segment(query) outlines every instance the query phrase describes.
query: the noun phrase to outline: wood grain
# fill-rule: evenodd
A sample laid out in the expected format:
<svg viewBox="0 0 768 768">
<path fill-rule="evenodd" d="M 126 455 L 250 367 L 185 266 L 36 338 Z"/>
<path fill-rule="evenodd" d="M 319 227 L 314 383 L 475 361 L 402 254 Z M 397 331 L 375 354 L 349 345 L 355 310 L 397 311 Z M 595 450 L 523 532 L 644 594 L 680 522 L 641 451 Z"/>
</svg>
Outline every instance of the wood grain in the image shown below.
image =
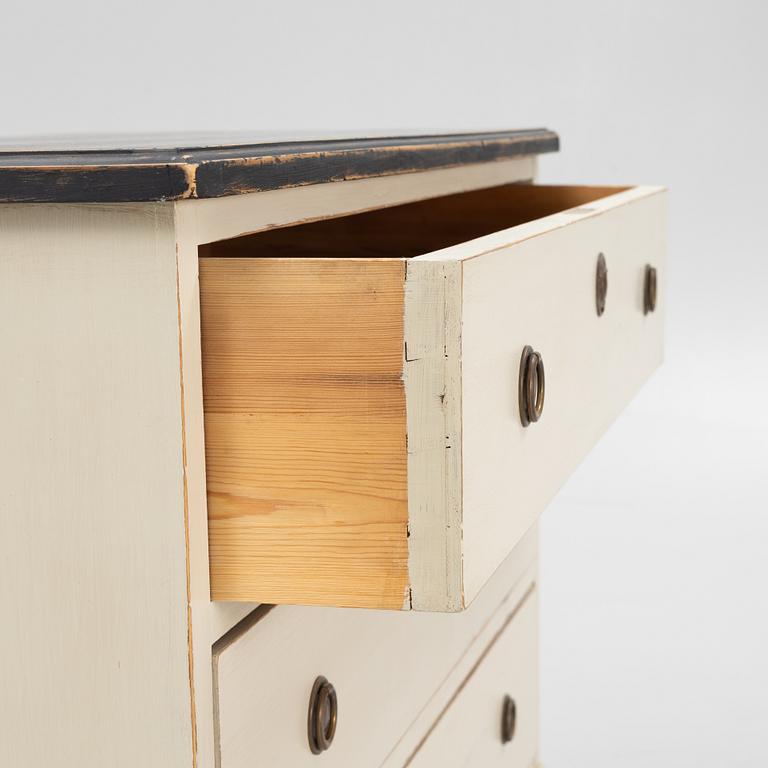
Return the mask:
<svg viewBox="0 0 768 768">
<path fill-rule="evenodd" d="M 403 314 L 405 266 L 402 260 L 239 259 L 200 258 L 202 352 L 210 549 L 211 591 L 213 599 L 371 607 L 402 608 L 407 598 L 407 482 L 405 397 L 403 383 Z"/>
</svg>

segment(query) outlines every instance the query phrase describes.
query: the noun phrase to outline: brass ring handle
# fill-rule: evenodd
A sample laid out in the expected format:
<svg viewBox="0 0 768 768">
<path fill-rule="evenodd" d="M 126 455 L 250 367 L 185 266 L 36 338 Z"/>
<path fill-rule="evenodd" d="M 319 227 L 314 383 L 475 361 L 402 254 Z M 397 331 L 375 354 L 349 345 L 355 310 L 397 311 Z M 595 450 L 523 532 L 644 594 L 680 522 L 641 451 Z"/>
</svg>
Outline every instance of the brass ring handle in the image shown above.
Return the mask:
<svg viewBox="0 0 768 768">
<path fill-rule="evenodd" d="M 334 687 L 326 678 L 319 676 L 314 682 L 309 702 L 308 721 L 308 740 L 310 749 L 313 754 L 319 754 L 329 749 L 334 739 L 338 716 L 338 706 L 337 695 Z"/>
<path fill-rule="evenodd" d="M 607 266 L 604 254 L 599 252 L 598 256 L 596 270 L 596 311 L 598 317 L 602 316 L 605 310 L 608 285 Z"/>
<path fill-rule="evenodd" d="M 537 422 L 542 415 L 544 402 L 545 390 L 545 378 L 543 361 L 539 352 L 533 352 L 528 361 L 527 369 L 527 399 L 528 417 L 530 422 Z"/>
<path fill-rule="evenodd" d="M 503 745 L 511 742 L 514 736 L 516 725 L 516 701 L 510 696 L 506 694 L 503 701 L 502 716 L 501 740 Z"/>
<path fill-rule="evenodd" d="M 531 423 L 537 422 L 542 417 L 545 397 L 545 375 L 543 359 L 539 353 L 534 351 L 531 346 L 526 346 L 523 351 L 520 364 L 519 385 L 518 389 L 520 417 L 523 427 L 527 427 Z"/>
<path fill-rule="evenodd" d="M 657 272 L 655 268 L 650 265 L 646 265 L 645 271 L 644 292 L 644 315 L 655 311 L 657 296 Z"/>
</svg>

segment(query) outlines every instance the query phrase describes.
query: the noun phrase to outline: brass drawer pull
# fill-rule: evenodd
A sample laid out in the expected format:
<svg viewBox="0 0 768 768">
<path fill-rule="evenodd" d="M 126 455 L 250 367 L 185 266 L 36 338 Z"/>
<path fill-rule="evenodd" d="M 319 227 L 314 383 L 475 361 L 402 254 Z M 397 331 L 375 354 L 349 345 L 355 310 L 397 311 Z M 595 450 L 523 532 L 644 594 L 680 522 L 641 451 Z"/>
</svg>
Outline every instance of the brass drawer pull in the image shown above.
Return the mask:
<svg viewBox="0 0 768 768">
<path fill-rule="evenodd" d="M 543 411 L 545 392 L 545 377 L 543 360 L 540 354 L 536 352 L 529 346 L 525 346 L 521 358 L 519 378 L 519 404 L 521 424 L 525 427 L 539 420 Z"/>
<path fill-rule="evenodd" d="M 319 754 L 330 748 L 335 735 L 338 709 L 337 696 L 334 686 L 323 676 L 319 676 L 314 682 L 309 702 L 308 719 L 308 738 L 310 750 L 314 754 Z"/>
<path fill-rule="evenodd" d="M 657 295 L 657 272 L 655 268 L 650 265 L 646 265 L 645 272 L 644 295 L 644 314 L 655 311 Z"/>
<path fill-rule="evenodd" d="M 596 273 L 596 309 L 598 317 L 604 313 L 605 309 L 608 284 L 606 260 L 603 253 L 598 254 Z"/>
<path fill-rule="evenodd" d="M 515 732 L 516 722 L 516 704 L 514 699 L 510 696 L 506 695 L 503 702 L 501 732 L 501 736 L 502 744 L 506 744 L 512 741 Z"/>
</svg>

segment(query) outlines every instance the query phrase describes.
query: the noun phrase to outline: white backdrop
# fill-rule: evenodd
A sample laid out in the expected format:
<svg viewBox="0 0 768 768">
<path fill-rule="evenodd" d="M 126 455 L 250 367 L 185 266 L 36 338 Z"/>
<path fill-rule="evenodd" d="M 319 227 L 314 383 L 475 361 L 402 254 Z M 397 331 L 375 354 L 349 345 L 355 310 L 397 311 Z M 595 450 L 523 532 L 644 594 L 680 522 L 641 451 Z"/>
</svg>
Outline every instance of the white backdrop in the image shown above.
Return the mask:
<svg viewBox="0 0 768 768">
<path fill-rule="evenodd" d="M 562 153 L 542 159 L 541 179 L 549 182 L 662 183 L 672 188 L 667 362 L 545 513 L 543 529 L 543 759 L 550 768 L 707 768 L 768 766 L 768 241 L 766 203 L 768 108 L 768 4 L 759 0 L 676 2 L 672 0 L 551 2 L 294 2 L 117 2 L 73 0 L 67 4 L 4 0 L 0 42 L 0 138 L 55 133 L 239 129 L 438 130 L 547 126 L 561 132 Z"/>
</svg>

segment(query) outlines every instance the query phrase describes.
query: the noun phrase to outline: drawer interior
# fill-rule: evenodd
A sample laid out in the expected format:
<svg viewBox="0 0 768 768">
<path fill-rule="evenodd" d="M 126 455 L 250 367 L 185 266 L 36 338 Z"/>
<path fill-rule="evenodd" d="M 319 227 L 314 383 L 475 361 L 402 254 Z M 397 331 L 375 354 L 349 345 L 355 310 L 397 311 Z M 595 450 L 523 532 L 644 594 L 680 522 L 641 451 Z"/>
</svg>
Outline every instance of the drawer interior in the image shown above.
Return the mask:
<svg viewBox="0 0 768 768">
<path fill-rule="evenodd" d="M 586 206 L 590 203 L 625 190 L 628 187 L 551 186 L 524 184 L 511 184 L 447 196 L 350 215 L 278 228 L 200 246 L 200 255 L 207 257 L 354 257 L 411 258 L 567 210 Z"/>
</svg>

